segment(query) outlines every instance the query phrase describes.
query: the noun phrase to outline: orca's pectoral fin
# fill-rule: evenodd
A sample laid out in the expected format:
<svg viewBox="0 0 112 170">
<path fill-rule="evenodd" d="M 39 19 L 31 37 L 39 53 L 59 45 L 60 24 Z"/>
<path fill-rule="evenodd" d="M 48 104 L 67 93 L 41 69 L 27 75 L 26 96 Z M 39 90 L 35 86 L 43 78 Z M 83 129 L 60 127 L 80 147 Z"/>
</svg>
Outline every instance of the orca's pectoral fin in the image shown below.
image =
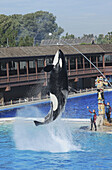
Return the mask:
<svg viewBox="0 0 112 170">
<path fill-rule="evenodd" d="M 68 97 L 68 91 L 65 89 L 61 90 L 61 91 L 66 98 Z"/>
<path fill-rule="evenodd" d="M 53 68 L 54 65 L 46 65 L 48 66 L 44 67 L 44 71 L 46 72 L 50 72 Z"/>
<path fill-rule="evenodd" d="M 43 122 L 35 121 L 34 122 L 36 126 L 43 125 L 44 123 Z"/>
</svg>

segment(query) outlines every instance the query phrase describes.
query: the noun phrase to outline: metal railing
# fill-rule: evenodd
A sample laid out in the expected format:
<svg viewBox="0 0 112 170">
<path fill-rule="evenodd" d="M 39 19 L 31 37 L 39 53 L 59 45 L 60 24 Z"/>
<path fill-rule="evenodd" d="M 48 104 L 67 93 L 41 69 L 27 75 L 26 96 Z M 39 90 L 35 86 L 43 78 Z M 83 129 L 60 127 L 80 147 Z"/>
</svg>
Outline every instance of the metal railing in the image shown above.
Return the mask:
<svg viewBox="0 0 112 170">
<path fill-rule="evenodd" d="M 27 98 L 29 97 L 25 98 L 20 98 L 17 100 L 11 100 L 7 102 L 4 102 L 0 103 L 0 106 L 8 106 L 18 104 L 22 104 L 29 103 L 37 101 L 38 102 L 40 100 L 50 98 L 46 96 L 44 97 L 35 97 Z"/>
</svg>

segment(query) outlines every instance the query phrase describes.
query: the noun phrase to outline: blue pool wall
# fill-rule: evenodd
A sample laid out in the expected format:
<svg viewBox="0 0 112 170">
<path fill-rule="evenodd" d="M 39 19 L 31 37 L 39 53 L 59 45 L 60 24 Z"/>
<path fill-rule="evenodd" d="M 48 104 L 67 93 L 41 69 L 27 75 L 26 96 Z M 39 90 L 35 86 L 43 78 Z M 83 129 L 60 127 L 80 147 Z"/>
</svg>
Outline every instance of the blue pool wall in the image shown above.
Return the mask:
<svg viewBox="0 0 112 170">
<path fill-rule="evenodd" d="M 68 98 L 64 113 L 63 113 L 62 117 L 69 118 L 90 118 L 90 114 L 87 108 L 87 106 L 89 106 L 91 111 L 92 110 L 95 109 L 97 114 L 98 114 L 97 96 L 97 93 L 93 93 L 95 94 L 89 94 L 81 96 L 71 97 Z M 24 108 L 32 108 L 30 107 L 38 108 L 41 112 L 43 117 L 49 112 L 50 108 L 50 101 L 40 101 L 42 102 L 32 104 L 28 104 L 16 106 L 9 108 L 0 109 L 0 118 L 16 117 L 17 115 L 17 111 L 21 110 L 22 108 L 24 112 Z M 106 104 L 108 100 L 109 101 L 111 106 L 112 106 L 112 100 L 111 95 L 112 97 L 112 92 L 105 92 L 105 102 Z"/>
</svg>

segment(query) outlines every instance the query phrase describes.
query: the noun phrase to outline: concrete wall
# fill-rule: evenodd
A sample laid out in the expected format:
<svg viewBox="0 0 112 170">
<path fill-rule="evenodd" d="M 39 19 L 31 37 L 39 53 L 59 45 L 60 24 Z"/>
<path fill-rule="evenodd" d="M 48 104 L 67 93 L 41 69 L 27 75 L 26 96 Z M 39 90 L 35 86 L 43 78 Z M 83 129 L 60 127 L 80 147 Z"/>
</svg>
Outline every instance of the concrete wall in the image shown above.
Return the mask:
<svg viewBox="0 0 112 170">
<path fill-rule="evenodd" d="M 45 87 L 41 82 L 41 84 L 33 85 L 22 86 L 10 88 L 9 89 L 8 91 L 5 91 L 5 89 L 2 89 L 2 91 L 0 91 L 0 103 L 3 103 L 5 100 L 5 102 L 13 100 L 18 100 L 20 98 L 24 99 L 25 98 L 30 97 L 28 98 L 33 97 L 37 97 L 39 96 L 43 98 L 48 94 L 49 89 L 46 85 Z M 69 87 L 71 87 L 71 91 L 73 91 L 83 89 L 94 87 L 95 87 L 95 80 L 96 76 L 95 78 L 82 78 L 77 80 L 79 81 L 75 82 L 74 80 L 69 80 Z"/>
<path fill-rule="evenodd" d="M 76 87 L 77 90 L 81 89 L 92 88 L 93 87 L 94 89 L 95 85 L 95 81 L 96 77 L 92 78 L 84 78 L 78 79 L 78 81 Z"/>
<path fill-rule="evenodd" d="M 41 91 L 42 90 L 42 86 L 40 83 L 39 85 L 25 86 L 14 87 L 9 90 L 11 91 L 4 91 L 4 101 L 7 102 L 5 101 L 18 100 L 20 98 L 33 97 L 31 96 L 36 97 L 37 97 Z"/>
</svg>

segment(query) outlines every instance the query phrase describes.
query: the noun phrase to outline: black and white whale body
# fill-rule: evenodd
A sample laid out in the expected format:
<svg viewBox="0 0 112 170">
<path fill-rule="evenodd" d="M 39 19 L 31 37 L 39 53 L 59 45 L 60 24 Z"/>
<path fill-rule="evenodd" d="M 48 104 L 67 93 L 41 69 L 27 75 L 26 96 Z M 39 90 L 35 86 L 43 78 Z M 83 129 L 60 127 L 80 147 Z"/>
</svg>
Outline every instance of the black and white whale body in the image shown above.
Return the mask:
<svg viewBox="0 0 112 170">
<path fill-rule="evenodd" d="M 62 51 L 60 50 L 58 50 L 53 60 L 53 61 L 52 65 L 49 65 L 44 68 L 44 71 L 48 72 L 51 71 L 50 75 L 49 88 L 51 104 L 51 108 L 47 116 L 45 117 L 43 122 L 35 121 L 34 122 L 36 126 L 40 125 L 47 124 L 55 120 L 63 111 L 65 107 L 66 102 L 68 94 L 68 79 L 66 66 L 65 57 Z"/>
</svg>

